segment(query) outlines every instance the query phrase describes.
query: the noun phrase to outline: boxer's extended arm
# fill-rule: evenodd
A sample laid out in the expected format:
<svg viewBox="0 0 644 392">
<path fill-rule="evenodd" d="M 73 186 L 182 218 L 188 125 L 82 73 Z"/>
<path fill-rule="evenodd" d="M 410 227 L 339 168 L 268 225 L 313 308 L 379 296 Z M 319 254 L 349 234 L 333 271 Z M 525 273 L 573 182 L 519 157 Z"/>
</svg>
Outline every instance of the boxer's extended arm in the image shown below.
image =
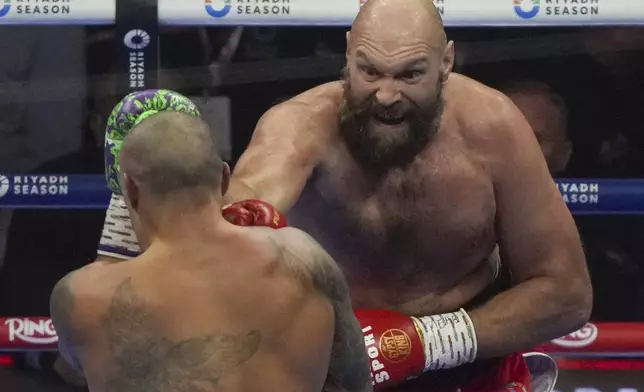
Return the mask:
<svg viewBox="0 0 644 392">
<path fill-rule="evenodd" d="M 312 281 L 314 287 L 327 298 L 333 306 L 335 317 L 334 343 L 332 349 L 332 355 L 327 378 L 323 392 L 357 391 L 363 392 L 372 390 L 368 359 L 365 350 L 363 334 L 353 312 L 348 287 L 343 274 L 333 259 L 315 240 L 305 233 L 297 229 L 291 228 L 284 228 L 272 234 L 280 237 L 284 256 L 290 267 L 295 271 L 302 273 Z"/>
<path fill-rule="evenodd" d="M 258 123 L 248 147 L 236 164 L 225 199 L 227 204 L 247 199 L 259 199 L 271 204 L 281 211 L 286 213 L 298 199 L 308 179 L 319 160 L 321 152 L 325 145 L 328 132 L 323 132 L 323 126 L 320 122 L 321 115 L 319 110 L 313 109 L 307 104 L 294 101 L 288 101 L 271 109 L 262 116 Z"/>
<path fill-rule="evenodd" d="M 589 319 L 592 303 L 592 289 L 578 232 L 572 217 L 548 171 L 546 163 L 533 133 L 524 117 L 508 98 L 504 98 L 500 109 L 495 112 L 495 129 L 491 131 L 495 151 L 490 152 L 494 156 L 491 167 L 497 207 L 497 232 L 502 261 L 510 266 L 515 286 L 509 290 L 496 296 L 483 306 L 470 312 L 477 336 L 479 357 L 492 357 L 530 348 L 546 341 L 569 333 L 579 328 Z"/>
</svg>

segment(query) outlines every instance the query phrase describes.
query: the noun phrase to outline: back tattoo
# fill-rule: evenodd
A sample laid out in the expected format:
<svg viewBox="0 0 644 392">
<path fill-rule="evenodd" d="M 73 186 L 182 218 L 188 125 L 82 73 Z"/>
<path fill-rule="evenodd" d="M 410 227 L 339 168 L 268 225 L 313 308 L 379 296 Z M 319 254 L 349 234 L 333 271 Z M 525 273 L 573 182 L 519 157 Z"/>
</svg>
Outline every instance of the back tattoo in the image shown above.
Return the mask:
<svg viewBox="0 0 644 392">
<path fill-rule="evenodd" d="M 105 390 L 109 392 L 139 392 L 144 391 L 167 392 L 202 392 L 208 389 L 214 389 L 227 373 L 247 362 L 258 351 L 262 338 L 260 332 L 253 330 L 246 333 L 230 334 L 215 332 L 182 340 L 174 340 L 162 335 L 158 328 L 159 320 L 150 313 L 150 308 L 136 291 L 129 277 L 118 285 L 114 293 L 106 315 L 102 318 L 102 322 L 110 350 L 115 362 L 115 371 L 108 377 Z"/>
</svg>

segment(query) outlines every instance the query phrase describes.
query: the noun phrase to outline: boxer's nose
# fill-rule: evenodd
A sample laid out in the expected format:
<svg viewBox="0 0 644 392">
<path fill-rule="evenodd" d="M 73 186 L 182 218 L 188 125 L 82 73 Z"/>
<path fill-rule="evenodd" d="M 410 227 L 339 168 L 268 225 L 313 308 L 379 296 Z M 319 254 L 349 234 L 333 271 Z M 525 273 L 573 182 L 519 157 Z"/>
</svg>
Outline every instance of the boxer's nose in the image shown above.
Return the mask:
<svg viewBox="0 0 644 392">
<path fill-rule="evenodd" d="M 390 107 L 401 100 L 401 96 L 400 91 L 397 86 L 395 81 L 391 78 L 383 78 L 379 82 L 378 89 L 375 96 L 378 103 L 385 107 Z"/>
</svg>

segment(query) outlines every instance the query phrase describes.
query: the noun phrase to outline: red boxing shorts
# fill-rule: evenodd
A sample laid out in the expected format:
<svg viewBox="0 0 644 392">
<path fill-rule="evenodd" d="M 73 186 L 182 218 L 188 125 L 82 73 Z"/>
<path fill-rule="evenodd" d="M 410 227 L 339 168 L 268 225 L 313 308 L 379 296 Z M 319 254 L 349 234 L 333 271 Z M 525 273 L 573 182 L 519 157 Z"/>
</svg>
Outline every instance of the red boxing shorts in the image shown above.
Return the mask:
<svg viewBox="0 0 644 392">
<path fill-rule="evenodd" d="M 497 366 L 488 367 L 487 374 L 476 377 L 469 382 L 459 388 L 461 392 L 531 392 L 530 380 L 531 376 L 530 371 L 521 353 L 516 353 L 503 358 L 499 361 Z"/>
<path fill-rule="evenodd" d="M 550 392 L 554 386 L 557 375 L 556 366 L 553 360 L 545 354 L 537 353 L 530 353 L 525 355 L 521 353 L 516 353 L 502 358 L 485 360 L 478 360 L 471 364 L 452 369 L 431 371 L 391 389 L 392 391 L 409 392 Z M 530 380 L 534 377 L 540 377 L 539 387 L 535 388 L 535 382 Z"/>
</svg>

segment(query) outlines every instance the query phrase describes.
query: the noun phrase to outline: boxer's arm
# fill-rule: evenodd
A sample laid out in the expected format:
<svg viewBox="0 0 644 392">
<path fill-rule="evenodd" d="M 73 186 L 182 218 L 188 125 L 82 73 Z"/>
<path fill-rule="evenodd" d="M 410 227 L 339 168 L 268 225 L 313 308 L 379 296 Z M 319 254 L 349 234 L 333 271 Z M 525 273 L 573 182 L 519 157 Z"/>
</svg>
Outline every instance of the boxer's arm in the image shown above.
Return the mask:
<svg viewBox="0 0 644 392">
<path fill-rule="evenodd" d="M 334 340 L 331 355 L 331 359 L 327 379 L 323 391 L 328 392 L 353 391 L 365 392 L 372 390 L 371 379 L 369 371 L 369 363 L 364 344 L 364 337 L 359 324 L 354 315 L 348 288 L 345 278 L 339 267 L 331 257 L 315 240 L 305 233 L 295 228 L 285 228 L 273 233 L 281 237 L 282 251 L 290 268 L 308 277 L 313 284 L 314 288 L 326 297 L 333 306 L 335 318 Z"/>
<path fill-rule="evenodd" d="M 495 112 L 495 128 L 489 132 L 494 150 L 490 149 L 492 175 L 497 208 L 497 233 L 502 262 L 509 264 L 515 285 L 509 290 L 496 296 L 485 305 L 472 311 L 470 315 L 477 333 L 479 357 L 491 357 L 531 348 L 548 340 L 565 335 L 579 328 L 588 320 L 592 305 L 592 289 L 581 243 L 575 224 L 548 170 L 545 160 L 532 130 L 523 116 L 507 97 L 500 98 L 501 106 Z"/>
<path fill-rule="evenodd" d="M 133 227 L 123 195 L 112 194 L 108 208 L 106 212 L 103 228 L 99 242 L 97 252 L 97 261 L 112 263 L 127 260 L 136 257 L 141 253 L 141 249 Z"/>
<path fill-rule="evenodd" d="M 55 286 L 50 297 L 50 316 L 54 325 L 58 338 L 58 349 L 60 354 L 68 363 L 75 370 L 82 373 L 82 367 L 75 351 L 75 346 L 80 332 L 75 330 L 72 315 L 75 308 L 76 298 L 74 288 L 74 282 L 77 278 L 79 271 L 75 271 L 70 273 L 61 279 Z"/>
<path fill-rule="evenodd" d="M 308 179 L 319 160 L 321 150 L 326 142 L 328 132 L 323 132 L 322 125 L 319 120 L 321 116 L 318 110 L 312 109 L 306 104 L 290 100 L 271 109 L 262 116 L 257 125 L 250 143 L 236 165 L 225 198 L 226 204 L 248 199 L 260 199 L 271 204 L 281 211 L 286 213 L 298 199 Z"/>
</svg>

